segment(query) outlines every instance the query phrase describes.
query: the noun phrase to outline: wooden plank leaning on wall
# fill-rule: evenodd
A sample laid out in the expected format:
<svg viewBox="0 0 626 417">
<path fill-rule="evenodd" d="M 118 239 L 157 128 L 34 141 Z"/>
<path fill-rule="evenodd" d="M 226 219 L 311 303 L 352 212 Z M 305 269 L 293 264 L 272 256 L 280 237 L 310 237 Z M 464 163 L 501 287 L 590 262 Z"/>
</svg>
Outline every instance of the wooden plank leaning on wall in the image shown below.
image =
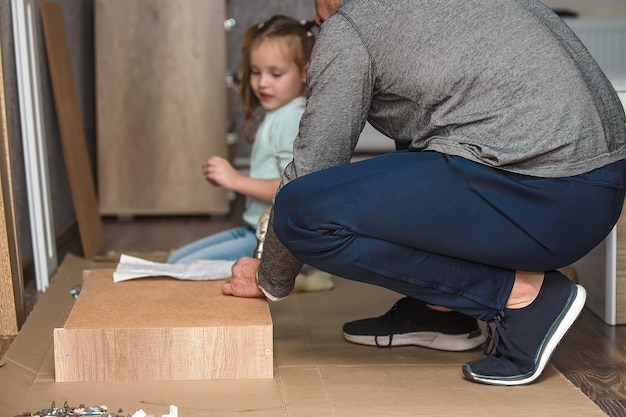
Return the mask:
<svg viewBox="0 0 626 417">
<path fill-rule="evenodd" d="M 41 2 L 40 8 L 50 75 L 60 133 L 74 207 L 78 223 L 84 257 L 92 260 L 104 246 L 104 233 L 99 211 L 92 170 L 89 158 L 81 115 L 71 63 L 61 5 L 57 3 Z"/>
<path fill-rule="evenodd" d="M 25 318 L 24 295 L 24 286 L 17 237 L 16 220 L 12 180 L 6 112 L 1 45 L 0 48 L 0 178 L 0 336 L 16 336 L 18 331 Z"/>
</svg>

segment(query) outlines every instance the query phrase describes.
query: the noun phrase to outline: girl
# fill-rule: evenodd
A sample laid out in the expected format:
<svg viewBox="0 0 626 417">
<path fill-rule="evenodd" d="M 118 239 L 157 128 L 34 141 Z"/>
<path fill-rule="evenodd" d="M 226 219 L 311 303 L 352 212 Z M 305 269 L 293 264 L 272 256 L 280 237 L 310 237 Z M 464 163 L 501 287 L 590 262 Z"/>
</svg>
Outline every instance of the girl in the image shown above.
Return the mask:
<svg viewBox="0 0 626 417">
<path fill-rule="evenodd" d="M 244 256 L 251 256 L 257 244 L 255 233 L 259 217 L 270 205 L 280 183 L 280 177 L 285 167 L 292 159 L 293 142 L 298 132 L 299 124 L 305 105 L 304 91 L 306 74 L 314 39 L 311 29 L 313 22 L 301 21 L 277 14 L 266 22 L 250 27 L 244 35 L 242 49 L 242 83 L 240 92 L 244 114 L 244 136 L 252 145 L 250 168 L 250 177 L 240 173 L 226 159 L 213 155 L 202 165 L 203 175 L 210 184 L 247 195 L 246 208 L 243 215 L 244 226 L 226 230 L 191 243 L 175 251 L 168 259 L 168 263 L 187 263 L 197 260 L 236 260 Z M 248 134 L 251 123 L 261 121 L 255 138 L 250 138 Z M 265 112 L 265 116 L 261 118 L 257 112 L 260 106 Z M 328 277 L 324 286 L 328 288 Z"/>
</svg>

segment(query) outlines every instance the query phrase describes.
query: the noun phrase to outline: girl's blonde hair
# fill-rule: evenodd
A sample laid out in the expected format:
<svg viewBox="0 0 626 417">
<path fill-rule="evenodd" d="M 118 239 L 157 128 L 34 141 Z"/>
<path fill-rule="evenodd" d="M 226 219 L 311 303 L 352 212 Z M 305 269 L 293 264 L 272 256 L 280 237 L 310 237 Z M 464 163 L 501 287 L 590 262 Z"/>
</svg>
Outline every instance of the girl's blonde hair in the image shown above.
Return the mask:
<svg viewBox="0 0 626 417">
<path fill-rule="evenodd" d="M 310 21 L 299 21 L 293 18 L 282 15 L 274 15 L 268 21 L 251 26 L 244 34 L 242 45 L 242 69 L 240 89 L 240 93 L 244 115 L 243 135 L 250 144 L 255 139 L 249 135 L 250 124 L 261 119 L 256 111 L 260 104 L 259 100 L 251 89 L 250 82 L 250 54 L 252 49 L 264 40 L 276 38 L 286 38 L 288 46 L 291 50 L 296 64 L 300 70 L 304 70 L 310 59 L 314 41 L 314 36 L 311 30 L 315 23 Z"/>
</svg>

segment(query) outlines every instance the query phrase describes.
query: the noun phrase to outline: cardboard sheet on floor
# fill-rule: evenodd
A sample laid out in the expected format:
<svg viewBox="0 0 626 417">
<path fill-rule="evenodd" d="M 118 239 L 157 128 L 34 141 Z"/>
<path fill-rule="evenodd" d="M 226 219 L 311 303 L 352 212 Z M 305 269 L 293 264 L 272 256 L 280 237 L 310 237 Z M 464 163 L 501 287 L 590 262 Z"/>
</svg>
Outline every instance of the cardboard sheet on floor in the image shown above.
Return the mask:
<svg viewBox="0 0 626 417">
<path fill-rule="evenodd" d="M 274 329 L 274 378 L 233 380 L 62 383 L 54 382 L 52 330 L 64 324 L 74 302 L 68 291 L 81 282 L 82 270 L 111 266 L 68 256 L 61 265 L 49 288 L 37 304 L 6 355 L 6 365 L 0 368 L 0 410 L 8 417 L 47 407 L 52 401 L 91 405 L 105 404 L 112 410 L 123 409 L 125 415 L 140 409 L 157 416 L 168 413 L 170 403 L 178 406 L 180 416 L 277 416 L 302 417 L 339 416 L 343 417 L 386 416 L 493 416 L 514 415 L 519 417 L 564 415 L 571 416 L 604 416 L 604 412 L 550 365 L 536 384 L 519 387 L 492 387 L 465 381 L 460 370 L 461 363 L 481 356 L 481 350 L 465 352 L 443 352 L 413 347 L 382 349 L 351 344 L 343 341 L 340 326 L 346 321 L 385 312 L 400 295 L 372 286 L 335 278 L 335 289 L 329 292 L 295 294 L 283 301 L 270 304 Z"/>
</svg>

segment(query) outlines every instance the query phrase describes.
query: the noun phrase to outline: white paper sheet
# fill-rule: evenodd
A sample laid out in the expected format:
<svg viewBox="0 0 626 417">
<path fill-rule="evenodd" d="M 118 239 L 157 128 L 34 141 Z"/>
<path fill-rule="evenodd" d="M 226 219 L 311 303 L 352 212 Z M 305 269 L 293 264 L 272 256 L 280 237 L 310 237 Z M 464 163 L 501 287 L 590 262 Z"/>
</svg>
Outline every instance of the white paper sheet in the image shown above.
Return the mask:
<svg viewBox="0 0 626 417">
<path fill-rule="evenodd" d="M 212 280 L 228 278 L 231 274 L 231 269 L 234 261 L 214 260 L 200 260 L 185 264 L 173 264 L 154 262 L 131 256 L 122 254 L 119 262 L 113 274 L 113 281 L 118 282 L 137 278 L 161 276 L 166 276 L 183 280 Z"/>
</svg>

